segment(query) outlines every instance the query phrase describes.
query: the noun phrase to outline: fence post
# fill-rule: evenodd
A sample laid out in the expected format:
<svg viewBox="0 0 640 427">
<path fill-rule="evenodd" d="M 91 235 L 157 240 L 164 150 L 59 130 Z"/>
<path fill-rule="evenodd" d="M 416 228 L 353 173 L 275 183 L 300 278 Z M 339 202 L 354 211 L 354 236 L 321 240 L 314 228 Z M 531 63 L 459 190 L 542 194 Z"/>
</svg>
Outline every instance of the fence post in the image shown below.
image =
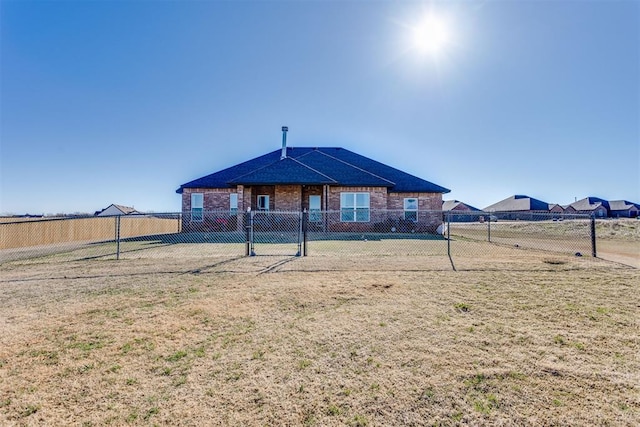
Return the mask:
<svg viewBox="0 0 640 427">
<path fill-rule="evenodd" d="M 307 256 L 307 252 L 308 232 L 308 228 L 309 212 L 305 208 L 302 214 L 302 229 L 303 239 L 302 256 Z"/>
<path fill-rule="evenodd" d="M 298 250 L 296 254 L 296 258 L 302 255 L 302 250 L 303 230 L 303 212 L 298 212 Z"/>
<path fill-rule="evenodd" d="M 596 228 L 595 217 L 593 214 L 591 217 L 591 222 L 590 231 L 591 237 L 592 255 L 593 257 L 597 257 L 596 244 Z"/>
<path fill-rule="evenodd" d="M 250 211 L 249 213 L 250 219 L 249 235 L 249 239 L 250 249 L 249 256 L 255 256 L 254 243 L 254 217 L 255 213 L 254 211 Z"/>
<path fill-rule="evenodd" d="M 121 219 L 121 215 L 117 215 L 116 218 L 116 260 L 119 260 L 120 254 L 120 231 Z"/>
<path fill-rule="evenodd" d="M 250 256 L 252 251 L 251 244 L 252 237 L 251 234 L 252 225 L 251 216 L 251 211 L 249 207 L 246 212 L 243 216 L 243 222 L 245 230 L 245 256 Z"/>
<path fill-rule="evenodd" d="M 457 271 L 451 255 L 450 244 L 451 240 L 450 227 L 450 211 L 447 211 L 446 217 L 447 227 L 446 225 L 447 231 L 447 250 L 449 259 L 453 270 Z"/>
<path fill-rule="evenodd" d="M 488 241 L 490 244 L 491 240 L 491 215 L 490 213 L 487 217 L 488 219 L 487 223 L 488 225 Z"/>
<path fill-rule="evenodd" d="M 249 256 L 250 251 L 249 244 L 249 224 L 248 219 L 249 221 L 249 215 L 248 211 L 243 214 L 243 225 L 245 233 L 245 256 Z"/>
<path fill-rule="evenodd" d="M 450 212 L 448 212 L 446 213 L 446 217 L 447 241 L 447 251 L 449 258 L 451 258 L 450 243 L 451 239 L 450 238 Z"/>
</svg>

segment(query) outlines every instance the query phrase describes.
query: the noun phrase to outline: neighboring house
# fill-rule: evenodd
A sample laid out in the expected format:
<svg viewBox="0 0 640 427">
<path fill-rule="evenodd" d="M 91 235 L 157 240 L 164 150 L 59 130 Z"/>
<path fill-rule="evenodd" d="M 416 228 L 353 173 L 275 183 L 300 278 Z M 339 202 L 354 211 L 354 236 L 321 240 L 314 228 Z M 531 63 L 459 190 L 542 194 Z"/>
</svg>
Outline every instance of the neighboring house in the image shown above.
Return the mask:
<svg viewBox="0 0 640 427">
<path fill-rule="evenodd" d="M 375 223 L 382 221 L 371 212 L 386 210 L 400 211 L 400 220 L 416 223 L 415 231 L 433 231 L 441 223 L 441 215 L 426 215 L 430 211 L 440 211 L 442 206 L 442 195 L 450 190 L 343 148 L 333 147 L 286 147 L 286 131 L 283 127 L 283 148 L 183 184 L 176 192 L 182 195 L 183 230 L 190 231 L 225 229 L 241 229 L 242 222 L 237 220 L 238 214 L 250 209 L 254 211 L 309 211 L 311 222 L 321 220 L 320 211 L 337 211 L 336 215 L 324 223 L 322 227 L 332 231 L 370 231 Z M 212 211 L 227 211 L 233 218 L 227 219 L 214 212 L 210 219 L 206 214 Z"/>
<path fill-rule="evenodd" d="M 552 213 L 562 214 L 565 213 L 566 206 L 565 208 L 564 206 L 557 204 L 550 204 L 549 207 L 549 211 Z"/>
<path fill-rule="evenodd" d="M 480 209 L 474 207 L 457 200 L 449 200 L 443 201 L 442 210 L 445 211 L 458 211 L 467 212 L 480 211 Z"/>
<path fill-rule="evenodd" d="M 630 202 L 625 200 L 618 200 L 614 201 L 609 201 L 609 216 L 616 218 L 621 217 L 633 218 L 638 217 L 640 210 L 640 205 L 635 203 Z"/>
<path fill-rule="evenodd" d="M 603 199 L 595 197 L 587 197 L 570 204 L 570 207 L 575 213 L 592 215 L 599 218 L 603 218 L 609 216 L 609 202 Z"/>
<path fill-rule="evenodd" d="M 134 208 L 115 204 L 111 204 L 111 205 L 101 211 L 98 211 L 94 214 L 97 216 L 110 216 L 125 215 L 129 215 L 142 214 Z"/>
<path fill-rule="evenodd" d="M 515 195 L 501 201 L 486 207 L 483 210 L 487 212 L 502 212 L 531 211 L 540 211 L 549 212 L 549 204 L 534 198 L 524 195 Z"/>
<path fill-rule="evenodd" d="M 453 222 L 463 222 L 478 221 L 482 215 L 475 213 L 481 212 L 479 209 L 467 204 L 457 200 L 448 200 L 443 202 L 442 210 L 450 212 L 449 220 Z"/>
<path fill-rule="evenodd" d="M 501 212 L 502 214 L 497 216 L 502 219 L 535 219 L 533 214 L 543 212 L 549 212 L 550 205 L 546 202 L 524 195 L 515 195 L 501 201 L 486 207 L 482 210 L 486 212 Z"/>
</svg>

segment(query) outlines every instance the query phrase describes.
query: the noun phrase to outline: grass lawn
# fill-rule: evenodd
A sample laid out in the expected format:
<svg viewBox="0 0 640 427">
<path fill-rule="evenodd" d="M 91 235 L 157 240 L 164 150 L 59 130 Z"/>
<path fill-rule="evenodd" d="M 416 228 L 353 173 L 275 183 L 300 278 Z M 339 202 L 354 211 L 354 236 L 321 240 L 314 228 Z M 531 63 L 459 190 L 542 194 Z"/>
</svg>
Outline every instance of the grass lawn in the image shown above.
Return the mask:
<svg viewBox="0 0 640 427">
<path fill-rule="evenodd" d="M 122 260 L 62 261 L 51 259 L 9 262 L 0 267 L 0 425 L 256 425 L 365 426 L 388 425 L 638 425 L 640 421 L 640 270 L 598 259 L 503 248 L 486 249 L 486 244 L 469 243 L 455 259 L 457 271 L 453 271 L 447 257 L 440 254 L 415 256 L 360 253 L 332 255 L 328 248 L 307 259 L 280 256 L 224 257 L 218 255 L 186 256 L 179 245 L 143 257 L 143 251 Z"/>
</svg>

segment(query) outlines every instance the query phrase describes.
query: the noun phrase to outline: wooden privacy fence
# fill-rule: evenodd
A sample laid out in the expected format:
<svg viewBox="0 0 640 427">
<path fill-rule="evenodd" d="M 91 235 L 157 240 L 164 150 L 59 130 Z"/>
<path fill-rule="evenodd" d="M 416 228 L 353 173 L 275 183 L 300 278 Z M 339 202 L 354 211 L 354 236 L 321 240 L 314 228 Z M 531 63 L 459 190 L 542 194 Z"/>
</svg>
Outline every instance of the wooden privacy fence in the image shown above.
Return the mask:
<svg viewBox="0 0 640 427">
<path fill-rule="evenodd" d="M 163 217 L 140 215 L 135 216 L 93 217 L 43 219 L 0 223 L 0 249 L 17 248 L 75 242 L 96 242 L 114 240 L 118 237 L 118 224 L 119 226 L 119 238 L 125 238 L 159 234 L 175 233 L 180 231 L 180 221 L 178 216 Z"/>
</svg>

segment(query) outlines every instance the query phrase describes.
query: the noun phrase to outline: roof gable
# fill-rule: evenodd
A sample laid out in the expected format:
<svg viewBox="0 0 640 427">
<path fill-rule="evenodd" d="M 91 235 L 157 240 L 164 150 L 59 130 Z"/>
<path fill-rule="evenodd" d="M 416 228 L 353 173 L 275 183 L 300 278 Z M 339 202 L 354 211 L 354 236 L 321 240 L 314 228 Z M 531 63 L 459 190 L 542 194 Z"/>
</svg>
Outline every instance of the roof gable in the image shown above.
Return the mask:
<svg viewBox="0 0 640 427">
<path fill-rule="evenodd" d="M 122 205 L 115 204 L 111 204 L 106 208 L 102 210 L 95 213 L 95 215 L 105 216 L 114 215 L 125 215 L 138 214 L 140 213 L 135 208 Z"/>
<path fill-rule="evenodd" d="M 281 159 L 281 150 L 276 150 L 261 156 L 183 184 L 176 192 L 181 194 L 184 188 L 229 188 L 238 185 L 265 185 L 288 184 L 318 185 L 367 186 L 388 187 L 391 192 L 425 192 L 448 193 L 450 190 L 376 161 L 341 148 L 286 147 L 286 158 Z"/>
<path fill-rule="evenodd" d="M 304 185 L 323 184 L 337 184 L 335 180 L 303 164 L 295 159 L 287 157 L 276 161 L 268 165 L 231 180 L 227 183 L 235 185 L 247 185 L 300 184 Z"/>
<path fill-rule="evenodd" d="M 638 210 L 639 205 L 629 201 L 625 200 L 617 200 L 615 201 L 609 201 L 610 209 L 610 210 L 615 211 Z"/>
<path fill-rule="evenodd" d="M 455 209 L 461 210 L 476 211 L 480 211 L 480 210 L 472 206 L 460 201 L 456 200 L 445 200 L 447 201 L 443 201 L 442 211 L 443 210 L 444 211 L 457 210 Z"/>
<path fill-rule="evenodd" d="M 394 185 L 394 182 L 376 175 L 373 173 L 348 163 L 325 152 L 321 149 L 314 149 L 295 158 L 303 163 L 332 177 L 336 184 L 358 186 L 381 186 L 390 187 Z"/>
<path fill-rule="evenodd" d="M 499 211 L 545 211 L 549 210 L 549 204 L 534 198 L 524 195 L 515 195 L 489 206 L 485 207 L 484 211 L 492 212 Z"/>
<path fill-rule="evenodd" d="M 602 206 L 609 211 L 609 204 L 606 200 L 595 197 L 587 197 L 577 201 L 569 205 L 577 211 L 590 211 L 595 210 Z"/>
<path fill-rule="evenodd" d="M 388 190 L 392 192 L 423 192 L 446 193 L 450 192 L 450 190 L 392 167 L 355 153 L 349 150 L 342 148 L 322 148 L 321 150 L 327 154 L 364 170 L 368 171 L 393 182 L 395 185 Z"/>
<path fill-rule="evenodd" d="M 280 158 L 280 151 L 274 151 L 264 155 L 208 175 L 183 184 L 176 192 L 181 193 L 183 188 L 227 188 L 235 186 L 227 183 L 240 176 L 245 175 L 270 164 L 276 161 Z"/>
</svg>

